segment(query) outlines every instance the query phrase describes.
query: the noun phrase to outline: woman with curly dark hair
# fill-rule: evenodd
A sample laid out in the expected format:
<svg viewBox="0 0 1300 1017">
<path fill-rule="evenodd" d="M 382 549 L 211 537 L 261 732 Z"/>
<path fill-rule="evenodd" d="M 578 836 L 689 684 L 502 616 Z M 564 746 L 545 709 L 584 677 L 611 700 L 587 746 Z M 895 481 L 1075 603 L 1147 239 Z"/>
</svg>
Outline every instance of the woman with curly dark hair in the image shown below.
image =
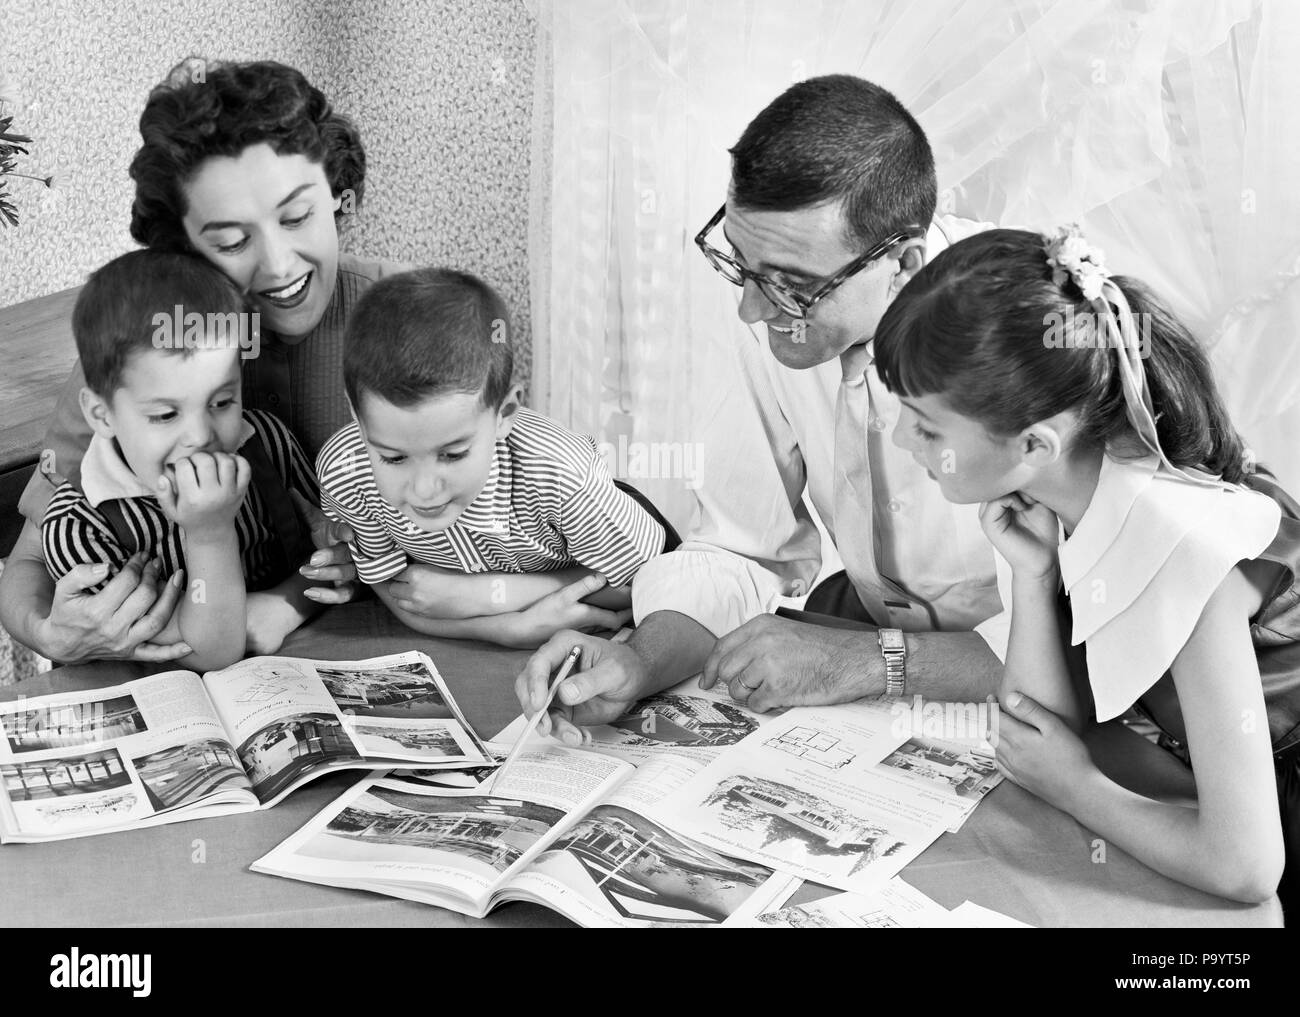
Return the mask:
<svg viewBox="0 0 1300 1017">
<path fill-rule="evenodd" d="M 349 417 L 341 381 L 342 334 L 350 309 L 371 283 L 401 267 L 339 253 L 337 219 L 359 207 L 364 189 L 365 155 L 358 130 L 297 70 L 275 62 L 224 63 L 191 58 L 176 67 L 150 94 L 140 121 L 142 141 L 129 170 L 137 185 L 131 224 L 132 237 L 151 248 L 194 253 L 213 263 L 234 281 L 261 317 L 259 356 L 244 361 L 243 405 L 272 412 L 286 422 L 310 455 Z M 91 433 L 78 404 L 85 377 L 77 364 L 62 393 L 45 443 L 44 471 L 33 477 L 20 503 L 27 522 L 3 575 L 3 623 L 16 639 L 61 662 L 120 656 L 145 661 L 175 659 L 189 651 L 183 644 L 157 645 L 181 591 L 159 581 L 157 563 L 133 560 L 100 594 L 86 593 L 98 582 L 79 567 L 54 586 L 43 565 L 38 526 L 58 479 L 75 480 Z M 353 596 L 351 560 L 342 545 L 317 552 L 305 574 L 328 585 L 311 591 L 317 602 L 337 602 Z M 292 630 L 289 618 L 271 622 L 270 631 Z M 249 618 L 271 621 L 251 609 Z"/>
<path fill-rule="evenodd" d="M 177 66 L 150 94 L 140 121 L 142 143 L 129 169 L 137 185 L 131 224 L 132 237 L 150 248 L 195 253 L 217 266 L 236 284 L 262 319 L 258 355 L 243 362 L 243 406 L 275 414 L 289 426 L 310 457 L 349 417 L 341 371 L 344 325 L 364 290 L 402 267 L 339 252 L 337 221 L 360 206 L 364 190 L 365 156 L 358 132 L 299 71 L 275 62 L 220 63 L 191 59 Z M 0 579 L 0 621 L 18 641 L 64 663 L 108 657 L 161 662 L 188 654 L 169 622 L 181 590 L 159 580 L 158 566 L 137 556 L 98 593 L 88 593 L 102 580 L 80 564 L 54 585 L 44 566 L 39 529 L 45 506 L 60 480 L 75 480 L 91 433 L 78 404 L 84 381 L 79 365 L 65 386 L 44 443 L 53 460 L 29 484 L 19 506 L 28 520 Z M 501 614 L 462 619 L 461 581 L 468 577 L 414 563 L 389 583 L 408 611 L 445 622 L 445 635 L 480 638 L 499 630 Z M 319 548 L 300 572 L 318 585 L 303 594 L 319 604 L 350 600 L 357 588 L 344 525 L 328 526 L 315 507 L 302 506 L 314 518 L 313 537 Z M 579 601 L 590 592 L 583 569 L 545 573 L 555 592 L 533 603 L 511 603 L 497 610 L 524 612 L 554 627 L 581 627 L 601 623 L 604 613 Z M 255 604 L 250 593 L 248 647 L 267 654 L 312 610 L 309 602 Z"/>
</svg>

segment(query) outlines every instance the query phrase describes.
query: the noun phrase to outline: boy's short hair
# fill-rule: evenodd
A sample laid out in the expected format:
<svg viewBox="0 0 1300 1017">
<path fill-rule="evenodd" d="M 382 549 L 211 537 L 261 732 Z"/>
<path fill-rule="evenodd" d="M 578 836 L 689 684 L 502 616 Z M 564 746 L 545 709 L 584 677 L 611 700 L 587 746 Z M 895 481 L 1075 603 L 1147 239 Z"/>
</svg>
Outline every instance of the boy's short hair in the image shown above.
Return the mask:
<svg viewBox="0 0 1300 1017">
<path fill-rule="evenodd" d="M 87 386 L 102 398 L 109 399 L 122 384 L 123 374 L 133 354 L 160 348 L 154 341 L 160 327 L 155 317 L 163 312 L 171 323 L 179 305 L 183 314 L 244 314 L 247 305 L 236 286 L 217 268 L 198 256 L 145 249 L 124 254 L 92 273 L 79 294 L 72 314 L 72 327 Z M 183 328 L 183 320 L 170 325 L 179 333 Z M 178 351 L 187 356 L 191 351 L 181 346 Z"/>
<path fill-rule="evenodd" d="M 503 300 L 490 285 L 471 274 L 444 268 L 424 268 L 388 277 L 375 283 L 358 302 L 348 323 L 345 336 L 343 366 L 345 389 L 355 411 L 360 413 L 360 395 L 371 393 L 398 407 L 408 407 L 430 397 L 455 392 L 480 394 L 483 407 L 498 408 L 511 388 L 513 366 L 508 311 Z"/>
</svg>

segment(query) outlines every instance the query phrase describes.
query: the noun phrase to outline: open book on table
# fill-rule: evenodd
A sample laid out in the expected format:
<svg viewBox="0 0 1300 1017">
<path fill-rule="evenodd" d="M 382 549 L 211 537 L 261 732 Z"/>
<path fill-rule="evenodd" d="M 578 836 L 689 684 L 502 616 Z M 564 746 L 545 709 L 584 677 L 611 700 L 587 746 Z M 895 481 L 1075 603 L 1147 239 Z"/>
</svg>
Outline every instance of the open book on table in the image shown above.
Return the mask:
<svg viewBox="0 0 1300 1017">
<path fill-rule="evenodd" d="M 506 901 L 528 901 L 545 905 L 584 926 L 623 927 L 743 924 L 793 888 L 791 879 L 762 865 L 738 861 L 680 838 L 647 816 L 646 808 L 703 766 L 702 762 L 667 754 L 634 766 L 617 758 L 539 740 L 531 745 L 495 780 L 473 790 L 439 787 L 426 780 L 371 777 L 354 786 L 290 838 L 251 866 L 252 870 L 329 885 L 363 889 L 444 907 L 477 918 Z"/>
<path fill-rule="evenodd" d="M 65 839 L 272 806 L 296 788 L 322 774 L 348 768 L 462 768 L 491 763 L 427 655 L 411 652 L 359 661 L 316 661 L 285 657 L 257 657 L 202 676 L 186 671 L 169 672 L 102 689 L 54 694 L 0 704 L 0 843 Z"/>
<path fill-rule="evenodd" d="M 944 832 L 959 826 L 998 779 L 991 760 L 973 746 L 941 741 L 937 731 L 913 732 L 906 705 L 885 700 L 756 715 L 720 692 L 688 683 L 644 701 L 609 726 L 593 729 L 581 750 L 536 737 L 521 756 L 497 776 L 453 786 L 445 774 L 395 780 L 373 776 L 349 790 L 301 830 L 251 866 L 256 871 L 330 885 L 363 889 L 446 907 L 477 918 L 505 900 L 537 901 L 586 926 L 748 924 L 806 879 L 862 894 L 877 891 Z M 522 718 L 496 738 L 506 744 L 527 725 Z"/>
<path fill-rule="evenodd" d="M 520 900 L 540 903 L 585 926 L 618 927 L 741 925 L 792 891 L 798 882 L 764 865 L 741 862 L 681 838 L 650 815 L 656 803 L 722 753 L 775 718 L 750 712 L 722 691 L 699 690 L 693 681 L 644 701 L 608 726 L 591 729 L 592 742 L 578 750 L 535 736 L 522 754 L 497 776 L 481 769 L 365 779 L 331 804 L 301 830 L 253 865 L 253 870 L 329 885 L 357 888 L 441 906 L 480 917 L 502 902 Z M 495 738 L 492 748 L 507 749 L 527 726 L 522 717 Z"/>
</svg>

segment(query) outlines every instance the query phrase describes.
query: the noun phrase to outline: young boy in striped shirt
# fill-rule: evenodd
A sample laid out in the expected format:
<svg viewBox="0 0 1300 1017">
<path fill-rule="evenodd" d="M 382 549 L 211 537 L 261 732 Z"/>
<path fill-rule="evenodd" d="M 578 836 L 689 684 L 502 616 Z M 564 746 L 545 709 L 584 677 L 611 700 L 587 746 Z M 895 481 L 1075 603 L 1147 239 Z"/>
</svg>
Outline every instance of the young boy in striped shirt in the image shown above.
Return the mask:
<svg viewBox="0 0 1300 1017">
<path fill-rule="evenodd" d="M 178 586 L 190 582 L 166 631 L 168 641 L 185 641 L 193 651 L 179 662 L 199 672 L 224 667 L 243 657 L 246 649 L 273 653 L 285 636 L 319 608 L 302 595 L 309 584 L 295 570 L 310 550 L 309 534 L 290 504 L 289 490 L 314 503 L 319 493 L 310 464 L 288 429 L 268 413 L 241 410 L 241 358 L 258 352 L 257 322 L 234 285 L 217 269 L 195 256 L 144 250 L 122 255 L 94 273 L 80 292 L 73 313 L 73 330 L 86 381 L 80 405 L 93 434 L 82 463 L 80 484 L 62 482 L 51 498 L 41 525 L 46 566 L 55 581 L 79 564 L 94 564 L 105 581 L 131 559 L 160 562 L 159 576 Z"/>
<path fill-rule="evenodd" d="M 508 314 L 500 296 L 482 280 L 460 272 L 429 267 L 380 280 L 362 297 L 348 325 L 344 346 L 344 384 L 355 419 L 326 442 L 317 460 L 325 515 L 349 523 L 356 537 L 350 548 L 359 575 L 404 624 L 427 634 L 481 638 L 512 646 L 537 646 L 566 623 L 529 615 L 528 609 L 556 589 L 557 572 L 570 569 L 567 582 L 595 573 L 586 603 L 614 609 L 630 607 L 627 585 L 643 563 L 663 550 L 666 531 L 635 499 L 617 488 L 593 442 L 522 406 L 520 386 L 513 383 Z M 432 613 L 407 599 L 401 575 L 411 562 L 429 566 L 443 588 Z"/>
</svg>

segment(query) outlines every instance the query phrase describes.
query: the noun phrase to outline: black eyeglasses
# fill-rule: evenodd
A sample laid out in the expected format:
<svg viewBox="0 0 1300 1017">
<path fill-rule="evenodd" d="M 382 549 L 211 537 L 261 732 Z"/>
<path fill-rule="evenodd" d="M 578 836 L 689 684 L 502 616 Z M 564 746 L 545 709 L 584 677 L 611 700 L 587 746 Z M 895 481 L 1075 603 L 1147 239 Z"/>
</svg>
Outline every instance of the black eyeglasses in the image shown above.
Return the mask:
<svg viewBox="0 0 1300 1017">
<path fill-rule="evenodd" d="M 813 307 L 851 277 L 904 241 L 925 236 L 924 227 L 913 225 L 892 234 L 851 262 L 824 282 L 809 296 L 744 267 L 733 257 L 708 244 L 707 235 L 715 229 L 725 216 L 726 207 L 725 203 L 695 238 L 695 242 L 714 269 L 732 284 L 743 287 L 746 280 L 752 280 L 768 300 L 783 312 L 795 318 L 804 318 Z"/>
</svg>

